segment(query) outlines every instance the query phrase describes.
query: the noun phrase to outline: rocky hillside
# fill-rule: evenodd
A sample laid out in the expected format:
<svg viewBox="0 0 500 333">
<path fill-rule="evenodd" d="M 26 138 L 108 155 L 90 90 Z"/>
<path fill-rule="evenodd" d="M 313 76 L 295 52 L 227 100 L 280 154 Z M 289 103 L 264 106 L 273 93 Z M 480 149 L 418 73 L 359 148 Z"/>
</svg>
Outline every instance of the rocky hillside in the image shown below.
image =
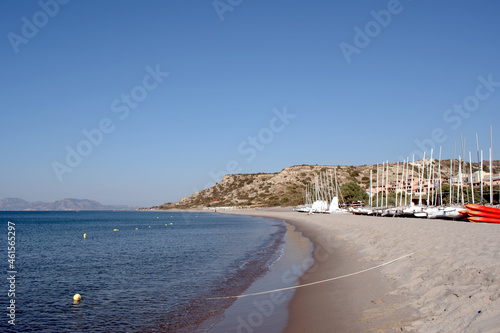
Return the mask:
<svg viewBox="0 0 500 333">
<path fill-rule="evenodd" d="M 339 185 L 354 181 L 364 188 L 368 188 L 370 181 L 370 170 L 373 170 L 373 187 L 375 185 L 377 165 L 349 166 L 335 166 L 301 165 L 286 168 L 278 173 L 264 174 L 237 174 L 224 176 L 222 181 L 213 186 L 182 199 L 175 203 L 168 203 L 153 208 L 159 209 L 212 207 L 223 206 L 295 206 L 304 203 L 304 196 L 306 184 L 312 183 L 315 174 L 327 172 L 333 175 L 336 170 Z M 451 160 L 441 161 L 441 170 L 444 178 L 449 178 Z M 396 182 L 397 163 L 389 163 L 389 182 Z M 417 165 L 422 165 L 422 161 L 417 161 L 414 167 L 415 178 L 419 177 Z M 496 174 L 500 169 L 500 161 L 495 161 L 494 168 Z M 401 177 L 402 166 L 399 162 L 399 177 Z M 438 162 L 433 160 L 437 172 Z M 473 171 L 478 170 L 477 166 L 473 165 Z M 431 160 L 426 159 L 427 166 Z M 381 163 L 378 168 L 382 169 Z M 409 169 L 411 175 L 411 165 Z"/>
</svg>

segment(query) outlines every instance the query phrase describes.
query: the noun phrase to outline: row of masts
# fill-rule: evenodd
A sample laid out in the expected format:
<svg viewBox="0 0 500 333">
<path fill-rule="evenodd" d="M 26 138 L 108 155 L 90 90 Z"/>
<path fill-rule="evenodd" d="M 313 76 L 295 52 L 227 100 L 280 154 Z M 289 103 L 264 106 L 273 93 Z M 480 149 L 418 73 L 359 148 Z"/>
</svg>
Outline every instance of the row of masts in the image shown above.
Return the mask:
<svg viewBox="0 0 500 333">
<path fill-rule="evenodd" d="M 330 169 L 329 172 L 324 171 L 318 174 L 314 174 L 314 179 L 311 183 L 306 185 L 305 198 L 305 206 L 311 206 L 315 202 L 322 202 L 331 203 L 335 197 L 342 198 L 340 187 L 338 186 L 336 169 L 334 169 L 334 173 Z"/>
<path fill-rule="evenodd" d="M 423 192 L 427 194 L 426 204 L 434 206 L 444 205 L 442 184 L 444 183 L 441 168 L 442 147 L 440 147 L 438 160 L 436 168 L 434 157 L 434 150 L 431 149 L 429 162 L 426 166 L 426 152 L 424 152 L 422 162 L 416 164 L 414 154 L 411 163 L 409 157 L 403 160 L 400 173 L 400 162 L 397 162 L 396 180 L 394 189 L 395 197 L 394 205 L 402 207 L 414 202 L 414 194 L 418 194 L 418 205 L 423 206 Z M 462 155 L 456 161 L 456 141 L 454 157 L 451 161 L 449 178 L 450 188 L 448 205 L 463 205 L 467 203 L 476 203 L 474 192 L 473 171 L 472 153 L 468 152 L 469 162 L 465 161 L 466 151 L 465 146 L 466 140 L 461 136 Z M 373 207 L 389 207 L 389 175 L 390 169 L 388 161 L 382 163 L 381 169 L 377 163 L 376 188 L 376 194 L 373 193 L 373 174 L 370 170 L 370 186 L 369 205 Z M 483 150 L 479 149 L 478 135 L 476 133 L 477 154 L 480 184 L 480 203 L 484 204 Z M 490 189 L 489 194 L 489 202 L 493 203 L 494 196 L 493 181 L 493 153 L 492 126 L 490 128 L 489 169 L 490 173 L 489 182 Z M 468 174 L 469 179 L 468 184 L 464 181 L 464 176 Z M 415 170 L 418 175 L 418 183 L 415 184 Z M 414 185 L 418 186 L 418 192 L 415 193 Z M 455 169 L 458 173 L 454 178 Z M 383 189 L 380 191 L 379 183 Z"/>
</svg>

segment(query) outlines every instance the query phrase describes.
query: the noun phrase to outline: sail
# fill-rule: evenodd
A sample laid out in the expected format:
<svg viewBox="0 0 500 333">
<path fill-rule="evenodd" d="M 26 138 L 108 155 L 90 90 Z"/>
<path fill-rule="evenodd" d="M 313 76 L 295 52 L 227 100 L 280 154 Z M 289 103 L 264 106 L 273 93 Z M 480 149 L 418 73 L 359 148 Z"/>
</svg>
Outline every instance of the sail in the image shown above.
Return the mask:
<svg viewBox="0 0 500 333">
<path fill-rule="evenodd" d="M 330 212 L 339 210 L 339 204 L 338 197 L 336 196 L 332 199 L 329 209 Z"/>
</svg>

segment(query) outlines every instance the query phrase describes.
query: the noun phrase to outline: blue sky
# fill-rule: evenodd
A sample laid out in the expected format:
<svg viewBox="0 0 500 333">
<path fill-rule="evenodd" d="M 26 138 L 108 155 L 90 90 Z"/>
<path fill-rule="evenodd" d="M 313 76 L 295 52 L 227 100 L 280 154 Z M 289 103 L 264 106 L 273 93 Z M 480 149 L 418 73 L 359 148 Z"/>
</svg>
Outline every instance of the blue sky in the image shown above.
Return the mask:
<svg viewBox="0 0 500 333">
<path fill-rule="evenodd" d="M 466 138 L 466 150 L 476 152 L 475 133 L 487 159 L 492 125 L 494 157 L 500 158 L 500 26 L 498 1 L 301 1 L 110 1 L 23 1 L 7 0 L 0 3 L 1 55 L 0 77 L 2 89 L 0 130 L 2 159 L 0 166 L 0 197 L 19 197 L 32 201 L 51 201 L 67 197 L 95 199 L 105 204 L 154 205 L 176 200 L 208 186 L 225 173 L 275 172 L 296 164 L 357 165 L 399 160 L 442 145 L 444 158 L 452 157 L 455 140 L 460 148 L 460 133 Z"/>
</svg>

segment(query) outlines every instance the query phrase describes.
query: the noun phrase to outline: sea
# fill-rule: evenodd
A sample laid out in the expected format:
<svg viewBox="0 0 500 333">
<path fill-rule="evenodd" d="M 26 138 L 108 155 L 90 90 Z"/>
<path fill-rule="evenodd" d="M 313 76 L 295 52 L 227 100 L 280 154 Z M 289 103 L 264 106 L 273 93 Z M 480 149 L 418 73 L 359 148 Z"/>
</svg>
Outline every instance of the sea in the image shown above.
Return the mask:
<svg viewBox="0 0 500 333">
<path fill-rule="evenodd" d="M 2 225 L 0 254 L 3 279 L 0 288 L 0 301 L 3 314 L 0 320 L 0 332 L 27 332 L 215 332 L 214 326 L 228 320 L 227 313 L 237 299 L 232 296 L 240 295 L 268 274 L 271 268 L 283 255 L 289 227 L 285 222 L 271 219 L 228 214 L 144 211 L 113 212 L 109 211 L 67 212 L 0 212 Z M 255 321 L 243 324 L 240 317 L 233 328 L 226 326 L 220 331 L 253 331 Z M 81 294 L 81 301 L 73 301 L 74 294 Z M 264 283 L 259 288 L 272 288 Z"/>
</svg>

